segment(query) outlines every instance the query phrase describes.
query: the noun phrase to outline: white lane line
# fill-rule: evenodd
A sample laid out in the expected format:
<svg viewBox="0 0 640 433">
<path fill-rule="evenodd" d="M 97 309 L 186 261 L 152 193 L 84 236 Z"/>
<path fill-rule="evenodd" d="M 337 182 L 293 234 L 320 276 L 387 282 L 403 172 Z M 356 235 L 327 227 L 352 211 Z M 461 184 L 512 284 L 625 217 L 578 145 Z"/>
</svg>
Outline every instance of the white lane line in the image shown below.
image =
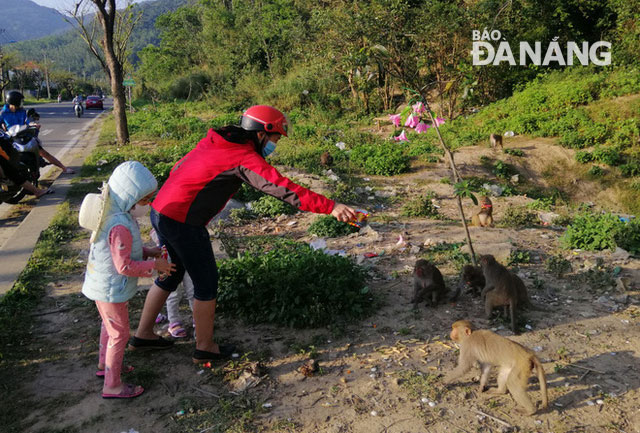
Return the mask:
<svg viewBox="0 0 640 433">
<path fill-rule="evenodd" d="M 76 129 L 70 129 L 67 133 L 67 135 L 77 135 L 80 130 Z"/>
<path fill-rule="evenodd" d="M 45 136 L 52 132 L 54 130 L 52 129 L 44 129 L 39 132 L 39 136 Z"/>
</svg>

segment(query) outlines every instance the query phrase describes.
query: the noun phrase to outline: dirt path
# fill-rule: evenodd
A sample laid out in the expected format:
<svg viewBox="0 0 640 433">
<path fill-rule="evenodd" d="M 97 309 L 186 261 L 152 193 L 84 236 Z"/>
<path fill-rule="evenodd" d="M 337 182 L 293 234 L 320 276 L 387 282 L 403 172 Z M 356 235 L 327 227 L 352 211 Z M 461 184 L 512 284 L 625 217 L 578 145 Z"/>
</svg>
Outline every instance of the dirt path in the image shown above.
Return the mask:
<svg viewBox="0 0 640 433">
<path fill-rule="evenodd" d="M 128 353 L 125 362 L 136 367 L 126 380 L 145 385 L 146 393 L 132 401 L 113 401 L 100 399 L 101 380 L 95 377 L 99 320 L 95 307 L 79 293 L 82 274 L 51 285 L 38 310 L 31 316 L 33 341 L 24 342 L 32 356 L 15 373 L 29 378 L 16 394 L 25 408 L 22 423 L 25 432 L 211 432 L 444 432 L 487 432 L 515 430 L 526 432 L 640 432 L 640 293 L 636 284 L 640 273 L 640 262 L 608 253 L 561 252 L 572 263 L 573 271 L 562 279 L 552 277 L 543 262 L 559 250 L 558 239 L 561 231 L 543 227 L 531 229 L 471 229 L 477 248 L 510 248 L 530 251 L 531 262 L 519 268 L 534 301 L 544 306 L 544 311 L 526 312 L 526 332 L 515 337 L 501 323 L 484 320 L 479 299 L 465 294 L 458 303 L 414 310 L 409 303 L 411 288 L 409 270 L 426 245 L 463 241 L 463 231 L 457 224 L 435 220 L 398 218 L 399 203 L 388 201 L 384 209 L 376 209 L 371 227 L 376 233 L 328 240 L 328 248 L 341 249 L 356 257 L 366 252 L 376 252 L 378 257 L 360 259 L 371 269 L 373 293 L 385 302 L 373 316 L 353 325 L 301 331 L 269 326 L 247 326 L 223 315 L 216 322 L 218 338 L 238 344 L 241 357 L 228 364 L 215 364 L 209 369 L 191 364 L 192 338 L 179 342 L 169 351 L 145 354 Z M 550 407 L 531 417 L 520 415 L 511 397 L 480 395 L 470 373 L 460 384 L 446 388 L 440 382 L 441 375 L 455 366 L 456 349 L 448 337 L 451 322 L 467 317 L 479 327 L 491 328 L 533 349 L 543 362 L 549 385 Z M 371 179 L 376 189 L 398 197 L 422 188 L 437 191 L 441 214 L 455 218 L 454 200 L 447 199 L 451 187 L 438 182 L 446 172 L 440 163 L 422 171 L 392 179 Z M 551 163 L 572 164 L 570 154 L 542 140 L 514 141 L 513 145 L 527 152 L 528 176 L 533 178 Z M 302 213 L 277 220 L 265 220 L 232 230 L 237 233 L 278 233 L 309 241 L 305 231 L 314 216 Z M 580 275 L 595 263 L 598 256 L 609 266 L 621 266 L 620 276 L 629 278 L 633 285 L 625 294 L 612 287 L 597 289 Z M 465 172 L 480 171 L 474 161 L 491 150 L 475 148 L 459 152 L 456 159 Z M 225 380 L 237 376 L 250 361 L 261 360 L 261 371 L 248 379 L 258 382 L 240 392 L 242 383 Z M 494 198 L 497 220 L 508 206 L 530 200 L 522 197 Z M 141 292 L 130 302 L 131 326 L 134 330 L 145 294 Z M 315 355 L 321 370 L 309 378 L 298 369 Z M 456 283 L 457 271 L 452 263 L 439 265 L 450 286 Z M 537 384 L 532 382 L 529 390 L 536 401 L 541 400 Z M 182 305 L 185 323 L 191 322 L 186 304 Z M 80 251 L 86 250 L 85 240 L 72 245 Z M 151 282 L 141 281 L 142 290 Z M 406 244 L 397 245 L 400 235 Z"/>
</svg>

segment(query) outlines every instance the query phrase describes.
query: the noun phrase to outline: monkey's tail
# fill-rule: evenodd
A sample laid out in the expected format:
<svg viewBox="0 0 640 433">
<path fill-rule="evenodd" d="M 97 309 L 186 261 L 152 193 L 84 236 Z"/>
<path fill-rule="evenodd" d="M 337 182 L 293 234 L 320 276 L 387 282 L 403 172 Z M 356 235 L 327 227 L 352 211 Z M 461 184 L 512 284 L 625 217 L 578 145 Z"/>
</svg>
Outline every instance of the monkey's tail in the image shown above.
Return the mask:
<svg viewBox="0 0 640 433">
<path fill-rule="evenodd" d="M 542 396 L 542 407 L 547 409 L 548 405 L 548 399 L 546 379 L 544 369 L 542 365 L 537 357 L 533 356 L 532 359 L 534 365 L 537 371 L 537 375 L 540 385 L 540 389 Z"/>
</svg>

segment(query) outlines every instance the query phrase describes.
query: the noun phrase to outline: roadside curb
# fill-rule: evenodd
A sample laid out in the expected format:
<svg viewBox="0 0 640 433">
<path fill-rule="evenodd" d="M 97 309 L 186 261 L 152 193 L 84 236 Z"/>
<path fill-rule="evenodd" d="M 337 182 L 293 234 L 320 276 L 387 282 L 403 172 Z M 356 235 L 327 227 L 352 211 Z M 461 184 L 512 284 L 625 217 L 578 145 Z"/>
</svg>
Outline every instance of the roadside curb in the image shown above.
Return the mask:
<svg viewBox="0 0 640 433">
<path fill-rule="evenodd" d="M 0 297 L 7 293 L 13 286 L 18 277 L 27 264 L 42 231 L 48 227 L 60 204 L 64 203 L 71 185 L 71 181 L 77 174 L 70 175 L 61 173 L 51 186 L 55 191 L 54 193 L 43 197 L 39 201 L 15 230 L 0 249 L 0 262 L 2 266 L 0 270 Z M 80 151 L 76 153 L 68 166 L 73 167 L 81 167 L 85 160 L 97 144 L 101 128 L 92 128 L 98 119 L 103 118 L 101 114 L 84 127 L 81 134 L 69 144 L 68 149 L 73 148 L 80 140 L 85 139 L 87 144 Z"/>
</svg>

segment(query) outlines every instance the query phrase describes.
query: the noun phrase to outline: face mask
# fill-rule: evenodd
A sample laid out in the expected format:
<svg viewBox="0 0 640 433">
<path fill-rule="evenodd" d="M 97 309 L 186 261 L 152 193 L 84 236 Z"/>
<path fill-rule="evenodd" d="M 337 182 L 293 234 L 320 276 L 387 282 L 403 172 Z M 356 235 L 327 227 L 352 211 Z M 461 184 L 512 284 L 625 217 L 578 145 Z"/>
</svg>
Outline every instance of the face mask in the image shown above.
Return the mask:
<svg viewBox="0 0 640 433">
<path fill-rule="evenodd" d="M 276 148 L 276 143 L 270 140 L 268 140 L 262 150 L 262 156 L 265 157 L 274 152 Z"/>
<path fill-rule="evenodd" d="M 143 206 L 137 204 L 133 206 L 129 212 L 134 218 L 139 218 L 143 217 L 149 212 L 149 208 L 150 206 L 148 204 Z"/>
</svg>

